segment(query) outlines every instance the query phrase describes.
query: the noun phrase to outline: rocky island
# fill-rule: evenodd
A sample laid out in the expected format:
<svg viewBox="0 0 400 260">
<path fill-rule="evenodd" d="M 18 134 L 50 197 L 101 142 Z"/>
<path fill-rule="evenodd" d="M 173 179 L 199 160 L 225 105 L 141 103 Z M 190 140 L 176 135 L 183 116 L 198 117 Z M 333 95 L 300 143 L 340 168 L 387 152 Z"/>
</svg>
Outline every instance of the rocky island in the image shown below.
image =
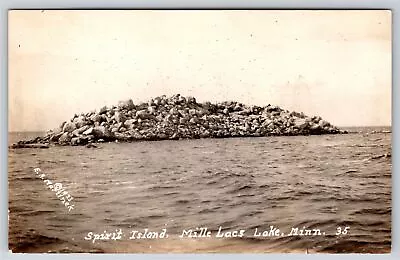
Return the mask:
<svg viewBox="0 0 400 260">
<path fill-rule="evenodd" d="M 116 106 L 108 107 L 104 106 L 98 112 L 94 111 L 80 114 L 75 114 L 71 120 L 61 123 L 58 128 L 48 131 L 45 136 L 23 141 L 13 144 L 10 148 L 47 148 L 51 145 L 89 145 L 93 143 L 114 141 L 119 142 L 168 140 L 204 138 L 254 137 L 287 135 L 285 136 L 302 135 L 340 134 L 348 132 L 339 129 L 318 116 L 309 117 L 301 113 L 288 111 L 276 106 L 268 105 L 264 107 L 256 106 L 248 106 L 238 102 L 229 101 L 213 104 L 209 102 L 198 103 L 194 97 L 185 97 L 177 94 L 168 98 L 164 95 L 152 99 L 148 102 L 135 105 L 132 100 L 122 101 Z"/>
</svg>

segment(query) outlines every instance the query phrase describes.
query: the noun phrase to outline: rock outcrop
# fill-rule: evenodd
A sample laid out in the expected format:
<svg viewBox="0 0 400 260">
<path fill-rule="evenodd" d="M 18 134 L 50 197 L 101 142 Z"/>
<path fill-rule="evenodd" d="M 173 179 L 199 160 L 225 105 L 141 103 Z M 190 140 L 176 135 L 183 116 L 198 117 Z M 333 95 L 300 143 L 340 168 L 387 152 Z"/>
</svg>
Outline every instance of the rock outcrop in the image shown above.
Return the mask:
<svg viewBox="0 0 400 260">
<path fill-rule="evenodd" d="M 148 103 L 134 104 L 132 100 L 119 102 L 118 106 L 103 107 L 97 112 L 89 112 L 85 114 L 75 115 L 71 120 L 64 122 L 57 128 L 48 132 L 45 136 L 26 141 L 20 141 L 13 147 L 23 147 L 27 144 L 85 145 L 91 143 L 117 141 L 126 142 L 133 141 L 152 140 L 208 138 L 279 136 L 335 134 L 347 133 L 332 125 L 318 116 L 308 117 L 302 113 L 290 112 L 279 107 L 268 105 L 264 107 L 246 105 L 232 101 L 213 104 L 209 102 L 197 103 L 195 97 L 184 97 L 178 94 L 168 98 L 165 95 L 151 99 Z"/>
</svg>

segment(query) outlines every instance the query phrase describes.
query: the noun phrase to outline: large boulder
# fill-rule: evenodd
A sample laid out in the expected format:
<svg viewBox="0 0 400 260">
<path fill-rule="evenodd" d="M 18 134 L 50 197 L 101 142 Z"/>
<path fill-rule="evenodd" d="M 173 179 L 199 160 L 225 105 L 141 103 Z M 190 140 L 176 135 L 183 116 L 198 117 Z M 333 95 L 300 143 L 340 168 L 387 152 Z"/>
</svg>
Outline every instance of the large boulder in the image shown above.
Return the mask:
<svg viewBox="0 0 400 260">
<path fill-rule="evenodd" d="M 46 136 L 51 137 L 60 133 L 62 133 L 62 128 L 57 127 L 57 128 L 50 130 L 46 133 Z"/>
<path fill-rule="evenodd" d="M 64 125 L 68 122 L 64 121 L 59 125 L 59 129 L 61 129 L 61 132 L 62 130 L 64 126 Z"/>
<path fill-rule="evenodd" d="M 188 111 L 190 116 L 195 116 L 197 113 L 196 109 L 189 109 L 189 111 Z"/>
<path fill-rule="evenodd" d="M 83 126 L 78 129 L 77 128 L 77 133 L 80 134 L 81 134 L 90 128 L 90 126 L 88 125 L 84 125 L 86 126 Z"/>
<path fill-rule="evenodd" d="M 72 135 L 76 137 L 80 135 L 78 131 L 78 129 L 77 129 L 73 131 L 72 130 Z"/>
<path fill-rule="evenodd" d="M 181 104 L 184 103 L 186 103 L 186 98 L 182 96 L 179 96 L 177 102 Z"/>
<path fill-rule="evenodd" d="M 72 133 L 74 136 L 78 136 L 80 135 L 90 128 L 90 126 L 88 125 L 84 125 L 86 126 L 82 126 L 82 127 L 77 129 L 72 132 Z"/>
<path fill-rule="evenodd" d="M 111 117 L 109 117 L 105 114 L 104 114 L 102 115 L 101 116 L 101 124 L 107 122 L 107 123 L 111 121 Z"/>
<path fill-rule="evenodd" d="M 78 145 L 80 140 L 79 137 L 75 137 L 71 139 L 71 145 L 76 146 L 74 145 Z"/>
<path fill-rule="evenodd" d="M 59 139 L 64 133 L 62 132 L 55 134 L 50 137 L 49 141 L 52 142 L 57 142 Z"/>
<path fill-rule="evenodd" d="M 60 144 L 68 144 L 71 140 L 72 136 L 73 135 L 67 132 L 66 132 L 64 133 L 59 137 L 58 142 Z"/>
<path fill-rule="evenodd" d="M 87 144 L 89 139 L 88 138 L 87 136 L 83 137 L 75 137 L 71 139 L 71 145 L 83 145 Z"/>
<path fill-rule="evenodd" d="M 180 103 L 178 102 L 180 95 L 181 94 L 176 94 L 172 96 L 168 99 L 168 104 L 174 105 Z"/>
<path fill-rule="evenodd" d="M 192 117 L 189 122 L 192 124 L 196 124 L 200 122 L 199 121 L 197 117 Z"/>
<path fill-rule="evenodd" d="M 252 113 L 252 111 L 248 108 L 244 108 L 243 110 L 239 111 L 238 112 L 239 116 L 240 115 L 246 116 Z"/>
<path fill-rule="evenodd" d="M 102 116 L 98 114 L 93 114 L 90 118 L 91 121 L 96 122 L 101 122 L 102 118 Z"/>
<path fill-rule="evenodd" d="M 154 115 L 155 113 L 156 115 L 156 107 L 154 106 L 150 106 L 149 105 L 148 110 L 149 113 Z"/>
<path fill-rule="evenodd" d="M 157 135 L 157 139 L 160 140 L 164 140 L 168 139 L 168 135 L 164 133 L 158 133 Z"/>
<path fill-rule="evenodd" d="M 308 120 L 301 118 L 297 118 L 294 122 L 294 126 L 299 129 L 302 129 L 306 128 L 309 124 Z"/>
<path fill-rule="evenodd" d="M 117 132 L 115 132 L 114 135 L 115 139 L 121 141 L 126 141 L 130 138 L 129 137 L 121 133 Z"/>
<path fill-rule="evenodd" d="M 310 119 L 315 123 L 318 123 L 323 119 L 319 116 L 314 116 Z"/>
<path fill-rule="evenodd" d="M 135 119 L 129 119 L 124 122 L 124 126 L 125 126 L 130 129 L 130 128 L 136 124 L 137 120 Z"/>
<path fill-rule="evenodd" d="M 179 123 L 182 125 L 186 124 L 188 121 L 187 119 L 182 117 L 182 118 L 179 119 Z"/>
<path fill-rule="evenodd" d="M 123 101 L 119 101 L 118 107 L 121 109 L 124 109 L 131 110 L 135 108 L 135 106 L 132 100 L 133 99 L 128 99 L 130 100 Z"/>
<path fill-rule="evenodd" d="M 91 127 L 89 128 L 82 133 L 84 135 L 91 135 L 93 133 L 93 129 L 95 128 Z"/>
<path fill-rule="evenodd" d="M 126 120 L 126 118 L 122 112 L 115 112 L 114 117 L 117 123 L 124 123 Z"/>
<path fill-rule="evenodd" d="M 105 114 L 107 111 L 108 110 L 106 106 L 104 106 L 100 109 L 99 114 L 100 115 Z"/>
<path fill-rule="evenodd" d="M 158 106 L 161 104 L 161 98 L 159 97 L 157 97 L 153 99 L 153 105 Z"/>
<path fill-rule="evenodd" d="M 107 139 L 111 137 L 112 135 L 110 130 L 104 126 L 96 126 L 95 128 L 94 126 L 92 133 L 95 137 L 95 138 L 102 139 Z"/>
<path fill-rule="evenodd" d="M 71 122 L 68 122 L 64 124 L 63 128 L 63 132 L 65 132 L 72 133 L 76 128 L 76 127 L 75 123 Z"/>
<path fill-rule="evenodd" d="M 321 127 L 320 125 L 313 122 L 310 127 L 310 130 L 314 131 L 318 131 L 322 128 Z"/>
<path fill-rule="evenodd" d="M 148 111 L 146 108 L 146 110 L 144 109 L 142 110 L 140 110 L 136 112 L 136 117 L 143 119 L 147 119 L 151 117 L 151 116 Z"/>
<path fill-rule="evenodd" d="M 169 112 L 170 115 L 179 115 L 179 112 L 177 108 L 176 107 L 172 107 Z"/>
<path fill-rule="evenodd" d="M 196 99 L 194 97 L 190 96 L 188 97 L 187 98 L 187 103 L 192 104 L 196 104 Z"/>
<path fill-rule="evenodd" d="M 326 121 L 321 119 L 318 124 L 320 124 L 318 125 L 322 128 L 329 127 L 330 125 L 331 124 Z"/>
<path fill-rule="evenodd" d="M 86 119 L 85 117 L 81 115 L 81 116 L 78 117 L 73 120 L 75 121 L 73 121 L 77 128 L 80 128 L 86 125 L 87 123 Z"/>
</svg>

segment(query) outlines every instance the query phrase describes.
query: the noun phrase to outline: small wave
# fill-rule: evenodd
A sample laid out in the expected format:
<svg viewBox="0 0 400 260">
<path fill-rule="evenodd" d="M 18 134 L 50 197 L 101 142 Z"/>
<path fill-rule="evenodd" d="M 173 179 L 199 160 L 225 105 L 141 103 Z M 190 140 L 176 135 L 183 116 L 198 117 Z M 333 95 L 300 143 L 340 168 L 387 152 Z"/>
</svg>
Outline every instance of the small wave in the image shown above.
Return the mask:
<svg viewBox="0 0 400 260">
<path fill-rule="evenodd" d="M 48 250 L 47 253 L 107 253 L 103 250 L 98 248 L 94 249 L 86 250 L 80 249 L 76 249 L 67 247 L 56 250 Z"/>
<path fill-rule="evenodd" d="M 43 246 L 47 246 L 51 244 L 60 244 L 64 241 L 60 239 L 55 237 L 49 237 L 44 235 L 38 234 L 35 233 L 35 231 L 31 231 L 33 232 L 26 233 L 23 235 L 15 235 L 16 241 L 10 241 L 9 243 L 9 247 L 12 251 L 13 252 L 17 253 L 22 252 L 28 252 L 33 249 L 36 248 L 42 248 Z"/>
<path fill-rule="evenodd" d="M 360 171 L 356 170 L 350 169 L 352 170 L 348 170 L 344 173 L 356 173 Z"/>
<path fill-rule="evenodd" d="M 245 185 L 241 187 L 236 190 L 236 191 L 240 191 L 252 189 L 252 187 L 248 185 Z"/>
<path fill-rule="evenodd" d="M 248 191 L 254 189 L 250 186 L 248 185 L 244 185 L 239 187 L 234 187 L 234 188 L 226 192 L 229 194 L 234 194 L 240 192 Z M 229 184 L 227 185 L 223 186 L 225 187 L 230 187 L 231 185 Z"/>
<path fill-rule="evenodd" d="M 366 160 L 375 160 L 380 159 L 384 158 L 383 159 L 387 158 L 391 158 L 391 153 L 386 153 L 384 154 L 378 155 L 367 158 Z"/>
<path fill-rule="evenodd" d="M 146 218 L 151 219 L 160 219 L 165 218 L 165 215 L 163 214 L 148 214 L 150 215 L 146 216 Z"/>
<path fill-rule="evenodd" d="M 333 244 L 323 247 L 322 247 L 320 251 L 328 253 L 328 252 L 333 253 L 351 253 L 355 252 L 360 253 L 386 253 L 390 252 L 391 248 L 391 242 L 389 241 L 376 242 L 364 241 L 359 241 L 354 239 L 352 240 L 347 240 L 337 241 Z"/>
<path fill-rule="evenodd" d="M 314 193 L 314 192 L 306 190 L 303 190 L 296 192 L 296 196 L 311 195 L 315 194 Z"/>
<path fill-rule="evenodd" d="M 181 194 L 178 192 L 169 192 L 162 194 L 165 196 L 177 195 Z"/>
<path fill-rule="evenodd" d="M 180 199 L 175 202 L 177 204 L 187 204 L 191 202 L 191 200 L 184 199 Z"/>
<path fill-rule="evenodd" d="M 235 197 L 254 197 L 257 195 L 251 194 L 239 194 Z"/>
<path fill-rule="evenodd" d="M 37 180 L 39 178 L 33 177 L 17 177 L 13 179 L 16 180 L 23 180 L 21 181 L 25 180 L 29 180 L 29 181 L 33 180 Z"/>
<path fill-rule="evenodd" d="M 40 164 L 44 164 L 48 163 L 53 164 L 58 164 L 59 162 L 59 160 L 43 160 L 39 159 L 38 162 Z"/>
<path fill-rule="evenodd" d="M 177 188 L 177 186 L 152 186 L 154 187 L 150 187 L 149 190 L 156 191 L 160 190 L 169 189 Z"/>
<path fill-rule="evenodd" d="M 24 212 L 20 212 L 19 215 L 24 216 L 35 216 L 45 214 L 50 214 L 56 212 L 52 210 L 34 210 L 32 211 Z"/>
<path fill-rule="evenodd" d="M 372 131 L 367 134 L 377 134 L 382 133 L 387 134 L 388 133 L 392 133 L 392 131 L 390 130 L 379 130 L 375 131 Z"/>
<path fill-rule="evenodd" d="M 199 211 L 198 214 L 213 213 L 217 210 L 221 208 L 221 206 L 215 206 L 217 207 L 209 208 L 205 208 Z"/>
<path fill-rule="evenodd" d="M 383 215 L 390 214 L 391 212 L 391 208 L 364 208 L 366 209 L 357 210 L 350 214 L 352 215 L 356 215 L 361 214 L 361 215 L 368 214 L 372 214 Z"/>
<path fill-rule="evenodd" d="M 208 182 L 205 184 L 210 185 L 217 184 L 219 182 L 215 180 L 212 180 Z"/>
</svg>

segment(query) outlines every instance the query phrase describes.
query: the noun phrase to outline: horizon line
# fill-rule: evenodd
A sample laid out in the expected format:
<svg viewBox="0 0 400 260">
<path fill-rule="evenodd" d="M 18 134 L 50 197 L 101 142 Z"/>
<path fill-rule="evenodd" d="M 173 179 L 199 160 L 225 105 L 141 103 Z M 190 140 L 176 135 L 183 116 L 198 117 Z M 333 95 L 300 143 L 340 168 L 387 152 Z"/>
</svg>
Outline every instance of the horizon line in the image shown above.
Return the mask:
<svg viewBox="0 0 400 260">
<path fill-rule="evenodd" d="M 371 127 L 392 127 L 392 125 L 361 125 L 357 126 L 337 126 L 335 127 L 342 128 L 355 128 L 364 127 L 362 128 Z M 50 129 L 48 130 L 39 130 L 17 131 L 9 131 L 8 129 L 8 133 L 32 133 L 45 132 L 50 131 Z"/>
</svg>

